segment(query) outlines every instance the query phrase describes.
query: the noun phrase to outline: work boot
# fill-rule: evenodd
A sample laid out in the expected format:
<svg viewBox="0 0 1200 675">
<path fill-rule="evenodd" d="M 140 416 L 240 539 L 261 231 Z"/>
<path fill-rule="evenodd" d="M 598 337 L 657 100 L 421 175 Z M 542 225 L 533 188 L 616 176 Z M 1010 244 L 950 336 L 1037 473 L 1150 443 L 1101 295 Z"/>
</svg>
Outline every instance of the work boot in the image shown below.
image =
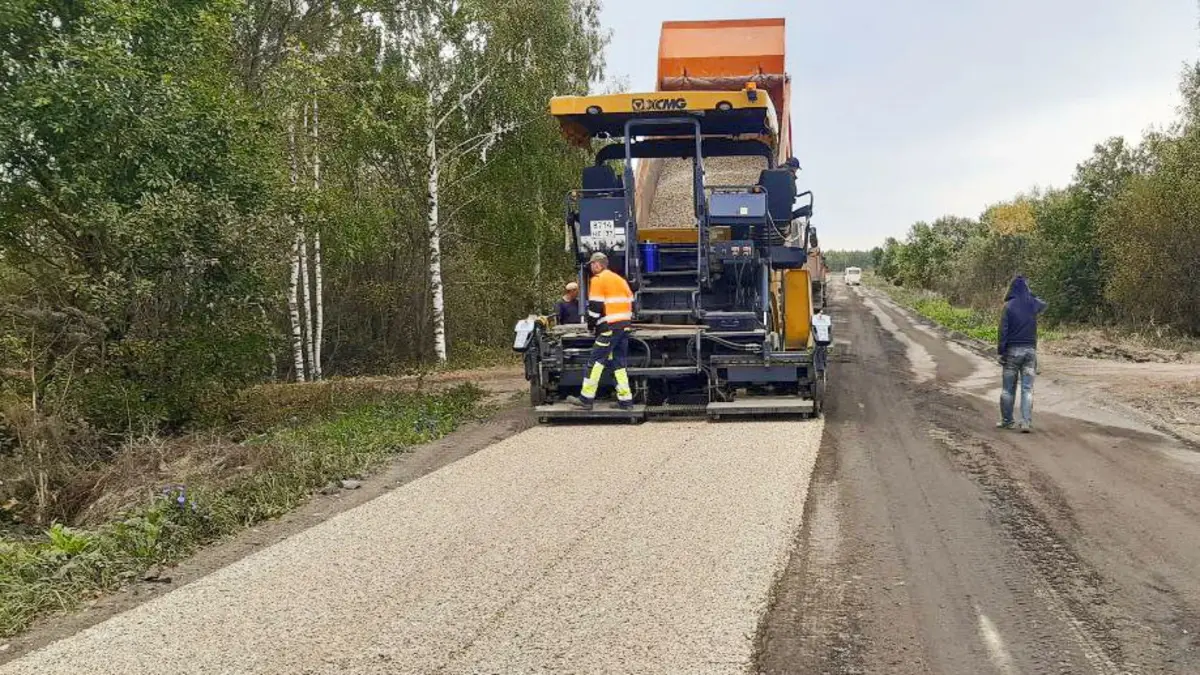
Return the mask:
<svg viewBox="0 0 1200 675">
<path fill-rule="evenodd" d="M 618 401 L 618 408 L 621 410 L 628 411 L 634 409 L 634 403 L 631 401 Z"/>
<path fill-rule="evenodd" d="M 593 409 L 593 401 L 589 399 L 572 396 L 568 396 L 565 400 L 570 405 L 589 411 Z"/>
</svg>

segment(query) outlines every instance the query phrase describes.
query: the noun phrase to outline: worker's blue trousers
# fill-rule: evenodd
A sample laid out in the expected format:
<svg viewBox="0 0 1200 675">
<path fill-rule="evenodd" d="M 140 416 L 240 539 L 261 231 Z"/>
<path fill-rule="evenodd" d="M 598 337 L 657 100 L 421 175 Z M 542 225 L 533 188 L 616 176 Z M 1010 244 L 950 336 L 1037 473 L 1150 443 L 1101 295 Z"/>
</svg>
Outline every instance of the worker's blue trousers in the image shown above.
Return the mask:
<svg viewBox="0 0 1200 675">
<path fill-rule="evenodd" d="M 581 394 L 585 400 L 593 400 L 596 396 L 605 367 L 611 367 L 616 381 L 618 399 L 623 402 L 632 402 L 632 395 L 626 365 L 628 350 L 628 328 L 623 326 L 604 329 L 597 338 L 592 349 L 590 361 L 587 370 L 587 375 L 582 387 Z"/>
</svg>

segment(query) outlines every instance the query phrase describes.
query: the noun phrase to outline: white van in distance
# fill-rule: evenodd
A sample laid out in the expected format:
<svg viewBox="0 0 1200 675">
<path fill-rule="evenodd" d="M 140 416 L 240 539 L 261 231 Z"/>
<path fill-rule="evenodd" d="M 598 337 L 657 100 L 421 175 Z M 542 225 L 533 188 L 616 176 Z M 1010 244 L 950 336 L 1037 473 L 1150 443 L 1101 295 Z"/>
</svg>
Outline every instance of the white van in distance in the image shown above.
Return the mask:
<svg viewBox="0 0 1200 675">
<path fill-rule="evenodd" d="M 861 268 L 853 267 L 847 267 L 844 273 L 845 283 L 848 285 L 861 285 L 861 276 L 862 272 Z"/>
</svg>

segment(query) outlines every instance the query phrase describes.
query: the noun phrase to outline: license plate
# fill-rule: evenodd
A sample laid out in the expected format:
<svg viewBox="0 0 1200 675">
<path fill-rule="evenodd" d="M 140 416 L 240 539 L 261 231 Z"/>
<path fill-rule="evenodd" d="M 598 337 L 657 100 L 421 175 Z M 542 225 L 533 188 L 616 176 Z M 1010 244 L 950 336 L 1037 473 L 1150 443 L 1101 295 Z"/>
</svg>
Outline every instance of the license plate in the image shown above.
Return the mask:
<svg viewBox="0 0 1200 675">
<path fill-rule="evenodd" d="M 590 234 L 594 237 L 613 237 L 616 233 L 616 226 L 614 220 L 591 220 Z"/>
</svg>

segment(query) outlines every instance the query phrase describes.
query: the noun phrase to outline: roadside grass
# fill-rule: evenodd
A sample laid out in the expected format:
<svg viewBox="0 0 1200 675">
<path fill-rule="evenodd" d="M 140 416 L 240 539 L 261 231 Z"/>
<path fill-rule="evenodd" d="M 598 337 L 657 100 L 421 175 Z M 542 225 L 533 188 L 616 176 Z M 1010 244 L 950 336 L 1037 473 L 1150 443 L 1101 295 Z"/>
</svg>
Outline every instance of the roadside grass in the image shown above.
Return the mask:
<svg viewBox="0 0 1200 675">
<path fill-rule="evenodd" d="M 1093 325 L 1058 324 L 1050 326 L 1039 326 L 1039 343 L 1046 345 L 1050 353 L 1086 358 L 1111 359 L 1138 362 L 1200 362 L 1200 336 L 1188 335 L 1170 327 L 1159 325 L 1128 326 L 1123 324 Z M 893 301 L 914 311 L 946 328 L 995 346 L 998 339 L 999 307 L 989 311 L 954 306 L 939 293 L 896 286 L 873 274 L 864 273 L 864 283 L 887 294 Z"/>
<path fill-rule="evenodd" d="M 954 306 L 938 293 L 922 290 L 915 290 L 890 284 L 873 276 L 870 280 L 872 287 L 882 290 L 894 301 L 913 310 L 943 327 L 993 345 L 998 342 L 1000 309 L 986 311 L 970 308 Z M 1058 328 L 1039 328 L 1039 341 L 1052 342 L 1063 339 L 1068 332 Z"/>
<path fill-rule="evenodd" d="M 0 537 L 0 638 L 18 634 L 47 613 L 70 610 L 144 576 L 156 568 L 178 562 L 203 546 L 265 520 L 281 516 L 304 502 L 314 491 L 337 481 L 366 475 L 394 455 L 449 434 L 467 420 L 481 416 L 482 390 L 468 383 L 439 392 L 359 390 L 344 386 L 340 397 L 335 388 L 278 387 L 294 399 L 278 407 L 286 412 L 282 417 L 251 410 L 243 419 L 240 441 L 226 443 L 223 459 L 189 485 L 163 484 L 97 526 L 69 527 L 57 522 L 39 533 L 14 529 Z M 267 406 L 270 396 L 258 403 Z"/>
<path fill-rule="evenodd" d="M 985 342 L 994 343 L 998 340 L 998 313 L 982 312 L 974 309 L 955 307 L 943 298 L 935 296 L 917 299 L 912 306 L 917 312 L 942 326 Z"/>
</svg>

